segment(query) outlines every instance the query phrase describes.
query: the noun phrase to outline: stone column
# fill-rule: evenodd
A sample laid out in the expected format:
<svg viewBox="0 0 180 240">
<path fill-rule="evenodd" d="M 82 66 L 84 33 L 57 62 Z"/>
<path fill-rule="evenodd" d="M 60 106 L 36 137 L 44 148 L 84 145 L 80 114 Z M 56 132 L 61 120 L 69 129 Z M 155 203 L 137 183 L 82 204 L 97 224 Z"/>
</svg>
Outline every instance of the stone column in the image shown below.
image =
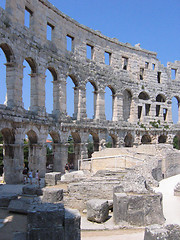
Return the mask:
<svg viewBox="0 0 180 240">
<path fill-rule="evenodd" d="M 52 144 L 53 152 L 53 171 L 56 172 L 61 172 L 62 169 L 61 164 L 61 144 L 59 143 L 54 143 Z"/>
<path fill-rule="evenodd" d="M 80 87 L 79 90 L 79 96 L 78 105 L 77 120 L 81 120 L 82 119 L 87 118 L 86 109 L 86 89 L 82 87 Z"/>
<path fill-rule="evenodd" d="M 53 86 L 53 114 L 58 114 L 60 112 L 59 109 L 59 104 L 60 106 L 59 102 L 60 98 L 59 100 L 59 88 L 60 82 L 57 80 L 53 81 L 52 80 Z"/>
<path fill-rule="evenodd" d="M 39 73 L 38 76 L 38 103 L 39 113 L 41 114 L 45 113 L 45 85 L 46 79 L 45 72 L 41 73 Z"/>
<path fill-rule="evenodd" d="M 95 116 L 96 118 L 94 119 L 99 120 L 104 120 L 106 119 L 105 114 L 105 100 L 104 96 L 105 94 L 104 90 L 100 89 L 97 93 L 97 99 L 96 112 Z"/>
<path fill-rule="evenodd" d="M 36 73 L 32 73 L 31 75 L 30 73 L 31 81 L 31 88 L 30 103 L 30 110 L 36 112 L 39 110 L 38 101 L 39 98 L 38 93 L 38 85 L 39 75 Z"/>
<path fill-rule="evenodd" d="M 119 94 L 116 94 L 112 97 L 114 97 L 113 106 L 113 116 L 112 120 L 114 121 L 118 121 L 123 119 L 123 95 Z"/>
<path fill-rule="evenodd" d="M 134 123 L 136 123 L 138 120 L 138 106 L 137 108 L 138 104 L 138 98 L 132 98 L 131 106 L 130 109 L 130 113 L 129 122 Z"/>
<path fill-rule="evenodd" d="M 78 87 L 74 87 L 74 108 L 73 119 L 77 119 L 78 109 L 79 95 L 79 88 Z"/>
<path fill-rule="evenodd" d="M 59 104 L 58 108 L 61 115 L 65 115 L 67 114 L 66 111 L 66 107 L 67 109 L 66 104 L 66 83 L 67 85 L 66 80 L 64 76 L 59 80 L 59 99 L 58 104 Z"/>
<path fill-rule="evenodd" d="M 64 173 L 64 169 L 65 165 L 68 161 L 68 150 L 69 144 L 64 142 L 65 143 L 61 143 L 60 146 L 60 154 L 59 156 L 60 160 L 58 162 L 58 170 L 62 173 Z"/>
<path fill-rule="evenodd" d="M 5 104 L 9 107 L 12 107 L 17 106 L 22 107 L 22 88 L 23 70 L 23 64 L 11 63 L 10 62 L 5 64 L 6 66 L 6 83 L 7 91 L 6 100 Z"/>
<path fill-rule="evenodd" d="M 97 103 L 97 91 L 92 92 L 94 93 L 94 112 L 93 119 L 96 119 L 96 115 Z"/>
</svg>

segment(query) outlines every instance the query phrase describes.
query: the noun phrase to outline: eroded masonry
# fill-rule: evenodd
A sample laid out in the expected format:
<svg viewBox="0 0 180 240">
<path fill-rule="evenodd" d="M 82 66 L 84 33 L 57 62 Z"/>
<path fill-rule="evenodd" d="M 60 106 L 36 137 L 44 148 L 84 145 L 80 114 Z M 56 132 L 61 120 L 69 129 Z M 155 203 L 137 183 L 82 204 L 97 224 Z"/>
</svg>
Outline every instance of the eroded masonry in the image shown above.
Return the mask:
<svg viewBox="0 0 180 240">
<path fill-rule="evenodd" d="M 46 0 L 6 0 L 5 10 L 0 7 L 0 46 L 6 57 L 6 83 L 7 91 L 5 103 L 0 105 L 0 129 L 3 137 L 4 165 L 4 178 L 7 183 L 17 183 L 22 181 L 22 171 L 24 164 L 24 139 L 27 134 L 29 145 L 29 168 L 35 171 L 39 168 L 41 177 L 45 175 L 46 169 L 46 140 L 49 133 L 53 140 L 53 171 L 62 171 L 68 158 L 68 136 L 72 135 L 74 147 L 74 165 L 77 170 L 78 160 L 87 158 L 87 144 L 90 133 L 93 139 L 94 151 L 98 151 L 101 144 L 106 141 L 108 134 L 112 139 L 113 147 L 130 146 L 148 143 L 172 143 L 174 137 L 180 135 L 180 129 L 179 124 L 173 125 L 172 118 L 171 101 L 174 96 L 180 103 L 180 61 L 169 62 L 165 68 L 158 60 L 155 52 L 142 49 L 139 44 L 132 46 L 107 37 L 96 31 L 84 26 L 62 13 Z M 24 109 L 22 97 L 23 61 L 26 60 L 31 68 L 31 97 L 29 110 Z M 47 114 L 45 106 L 45 84 L 46 78 L 45 73 L 47 69 L 51 72 L 53 79 L 53 95 L 48 97 L 53 99 L 53 109 L 52 114 Z M 74 83 L 74 113 L 72 118 L 67 115 L 66 102 L 66 80 L 69 75 Z M 88 119 L 86 112 L 86 85 L 89 81 L 94 89 L 94 119 Z M 106 86 L 112 91 L 112 121 L 106 120 L 105 113 L 105 90 Z M 29 26 L 24 26 L 25 13 L 29 13 Z M 47 40 L 47 27 L 51 33 L 51 38 Z M 171 79 L 171 71 L 173 71 L 176 79 Z M 67 50 L 67 40 L 72 45 Z M 87 48 L 91 56 L 87 58 Z"/>
</svg>

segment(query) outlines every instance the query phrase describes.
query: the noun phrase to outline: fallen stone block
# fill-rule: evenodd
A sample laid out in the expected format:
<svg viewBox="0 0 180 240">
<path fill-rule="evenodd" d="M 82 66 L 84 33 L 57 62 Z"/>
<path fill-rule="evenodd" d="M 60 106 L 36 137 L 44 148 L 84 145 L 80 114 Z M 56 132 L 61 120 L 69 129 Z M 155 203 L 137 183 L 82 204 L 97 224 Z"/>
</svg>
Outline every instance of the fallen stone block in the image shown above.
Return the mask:
<svg viewBox="0 0 180 240">
<path fill-rule="evenodd" d="M 155 224 L 162 224 L 166 221 L 163 215 L 162 204 L 162 194 L 159 193 L 155 194 L 151 193 L 147 194 L 143 194 L 119 193 L 114 193 L 113 214 L 113 216 L 115 224 L 120 224 L 126 222 L 127 224 L 139 226 L 145 226 Z"/>
<path fill-rule="evenodd" d="M 66 208 L 68 209 L 65 209 L 65 240 L 80 240 L 81 238 L 81 233 L 80 226 L 81 218 L 80 214 L 78 210 L 70 209 Z"/>
<path fill-rule="evenodd" d="M 180 183 L 178 183 L 175 187 L 174 192 L 174 196 L 180 196 Z"/>
<path fill-rule="evenodd" d="M 9 204 L 11 200 L 14 200 L 18 198 L 18 195 L 17 194 L 5 193 L 1 192 L 0 197 L 0 207 L 8 207 Z"/>
<path fill-rule="evenodd" d="M 29 209 L 33 206 L 31 205 L 39 204 L 41 200 L 38 197 L 33 199 L 27 198 L 22 197 L 22 198 L 14 200 L 11 200 L 10 205 L 9 203 L 8 209 L 10 212 L 14 212 L 19 213 L 27 214 Z"/>
<path fill-rule="evenodd" d="M 107 200 L 97 199 L 93 199 L 86 202 L 87 209 L 87 219 L 90 221 L 101 223 L 106 221 L 108 219 L 109 209 L 108 201 Z"/>
<path fill-rule="evenodd" d="M 23 187 L 22 190 L 23 194 L 30 195 L 38 195 L 38 196 L 42 195 L 42 191 L 38 186 L 34 185 L 27 185 Z"/>
<path fill-rule="evenodd" d="M 63 189 L 61 189 L 49 187 L 50 188 L 47 188 L 43 189 L 43 193 L 42 202 L 53 203 L 59 202 L 63 200 Z"/>
<path fill-rule="evenodd" d="M 45 185 L 48 186 L 52 186 L 57 185 L 57 181 L 61 180 L 61 172 L 54 172 L 50 173 L 46 173 L 45 176 Z"/>
<path fill-rule="evenodd" d="M 174 224 L 169 224 L 171 225 L 166 225 L 166 227 L 165 227 L 168 231 L 168 240 L 176 240 L 180 239 L 180 225 Z"/>
</svg>

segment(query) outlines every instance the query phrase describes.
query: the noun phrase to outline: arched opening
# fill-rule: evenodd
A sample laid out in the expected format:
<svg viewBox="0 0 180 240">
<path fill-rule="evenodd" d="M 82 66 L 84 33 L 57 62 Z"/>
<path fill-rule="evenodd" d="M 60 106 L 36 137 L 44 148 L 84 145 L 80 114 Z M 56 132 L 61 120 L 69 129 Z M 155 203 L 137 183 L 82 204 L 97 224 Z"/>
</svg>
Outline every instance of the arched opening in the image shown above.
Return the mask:
<svg viewBox="0 0 180 240">
<path fill-rule="evenodd" d="M 129 90 L 125 90 L 123 93 L 123 117 L 124 121 L 128 121 L 129 117 L 130 119 L 130 114 L 132 99 L 132 95 L 130 91 Z"/>
<path fill-rule="evenodd" d="M 28 165 L 28 169 L 34 171 L 38 170 L 37 169 L 37 165 L 36 152 L 36 147 L 38 140 L 36 133 L 32 130 L 30 130 L 26 133 L 25 138 L 26 140 L 28 145 L 28 149 L 27 151 L 28 155 L 28 159 L 26 160 Z M 26 147 L 25 145 L 24 148 Z"/>
<path fill-rule="evenodd" d="M 166 143 L 167 138 L 168 137 L 164 135 L 160 135 L 158 138 L 158 143 Z"/>
<path fill-rule="evenodd" d="M 57 81 L 57 74 L 54 68 L 50 67 L 46 70 L 46 76 L 45 93 L 45 102 L 46 112 L 51 114 L 51 113 L 57 109 L 56 103 L 57 105 L 57 99 L 58 89 L 55 85 L 55 81 Z"/>
<path fill-rule="evenodd" d="M 6 57 L 2 49 L 0 47 L 0 68 L 1 72 L 0 77 L 0 84 L 1 88 L 0 93 L 0 104 L 5 104 L 6 102 L 6 96 L 7 92 L 6 83 L 6 66 L 4 65 L 6 62 Z"/>
<path fill-rule="evenodd" d="M 71 169 L 73 169 L 77 170 L 78 168 L 78 160 L 82 159 L 81 158 L 81 140 L 79 135 L 80 134 L 76 132 L 72 132 L 70 136 L 68 138 L 68 144 L 69 142 L 68 151 L 68 163 L 70 167 L 71 165 Z"/>
<path fill-rule="evenodd" d="M 88 149 L 88 158 L 91 158 L 93 153 L 96 151 L 99 151 L 99 139 L 98 134 L 94 133 L 95 132 L 90 132 L 88 140 L 87 151 Z"/>
<path fill-rule="evenodd" d="M 97 93 L 96 95 L 97 88 L 94 82 L 89 81 L 86 85 L 86 109 L 87 117 L 90 119 L 94 119 L 95 115 L 96 107 L 96 103 Z"/>
<path fill-rule="evenodd" d="M 14 131 L 8 128 L 5 128 L 1 130 L 1 135 L 0 133 L 1 139 L 0 137 L 1 145 L 1 172 L 4 176 L 4 181 L 7 183 L 12 183 L 13 181 L 15 169 L 13 168 L 15 168 L 13 158 L 14 160 L 14 147 L 12 146 L 15 142 L 15 138 Z"/>
<path fill-rule="evenodd" d="M 113 146 L 113 141 L 112 137 L 108 134 L 107 133 L 106 140 L 106 145 L 105 143 L 106 148 L 112 148 Z"/>
<path fill-rule="evenodd" d="M 142 144 L 150 144 L 151 143 L 151 139 L 150 135 L 146 134 L 142 136 L 141 141 Z"/>
<path fill-rule="evenodd" d="M 115 148 L 117 147 L 117 136 L 113 134 L 108 135 L 111 137 L 111 140 L 112 146 L 110 147 Z"/>
<path fill-rule="evenodd" d="M 180 103 L 180 98 L 178 97 L 173 97 L 172 100 L 172 119 L 174 124 L 178 123 L 180 119 L 179 118 L 180 113 L 179 109 Z"/>
<path fill-rule="evenodd" d="M 105 89 L 105 110 L 106 120 L 112 120 L 113 116 L 113 110 L 114 96 L 114 92 L 110 86 L 107 86 Z"/>
<path fill-rule="evenodd" d="M 54 171 L 53 170 L 53 157 L 54 159 L 53 152 L 53 140 L 50 134 L 48 134 L 48 136 L 46 140 L 46 173 Z"/>
<path fill-rule="evenodd" d="M 66 91 L 66 111 L 68 116 L 73 117 L 73 119 L 76 119 L 77 115 L 78 107 L 78 88 L 77 90 L 78 85 L 74 78 L 73 78 L 69 76 L 68 76 L 67 80 Z"/>
<path fill-rule="evenodd" d="M 166 100 L 165 96 L 161 94 L 158 94 L 156 98 L 156 102 L 165 102 Z"/>
<path fill-rule="evenodd" d="M 141 92 L 138 97 L 140 99 L 145 100 L 149 100 L 149 95 L 145 92 Z"/>
<path fill-rule="evenodd" d="M 126 147 L 133 147 L 134 138 L 133 137 L 131 133 L 127 133 L 127 134 L 124 139 L 125 148 Z"/>
<path fill-rule="evenodd" d="M 34 96 L 37 86 L 36 80 L 34 77 L 36 76 L 34 75 L 36 72 L 36 64 L 32 58 L 26 58 L 23 63 L 23 68 L 24 66 L 23 73 L 23 78 L 22 95 L 22 99 L 24 104 L 24 108 L 27 110 L 30 110 L 33 105 L 35 105 L 35 101 Z"/>
</svg>

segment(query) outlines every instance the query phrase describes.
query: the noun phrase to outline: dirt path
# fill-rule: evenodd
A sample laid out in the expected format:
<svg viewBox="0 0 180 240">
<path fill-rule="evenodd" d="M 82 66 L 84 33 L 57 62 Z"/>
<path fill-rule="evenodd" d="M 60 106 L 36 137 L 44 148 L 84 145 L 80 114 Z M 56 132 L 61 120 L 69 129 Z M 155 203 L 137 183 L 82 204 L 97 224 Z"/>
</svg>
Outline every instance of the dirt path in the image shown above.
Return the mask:
<svg viewBox="0 0 180 240">
<path fill-rule="evenodd" d="M 122 230 L 104 231 L 87 231 L 89 232 L 84 231 L 81 233 L 82 239 L 83 240 L 143 240 L 144 238 L 144 230 L 138 230 L 132 229 L 130 230 Z"/>
</svg>

